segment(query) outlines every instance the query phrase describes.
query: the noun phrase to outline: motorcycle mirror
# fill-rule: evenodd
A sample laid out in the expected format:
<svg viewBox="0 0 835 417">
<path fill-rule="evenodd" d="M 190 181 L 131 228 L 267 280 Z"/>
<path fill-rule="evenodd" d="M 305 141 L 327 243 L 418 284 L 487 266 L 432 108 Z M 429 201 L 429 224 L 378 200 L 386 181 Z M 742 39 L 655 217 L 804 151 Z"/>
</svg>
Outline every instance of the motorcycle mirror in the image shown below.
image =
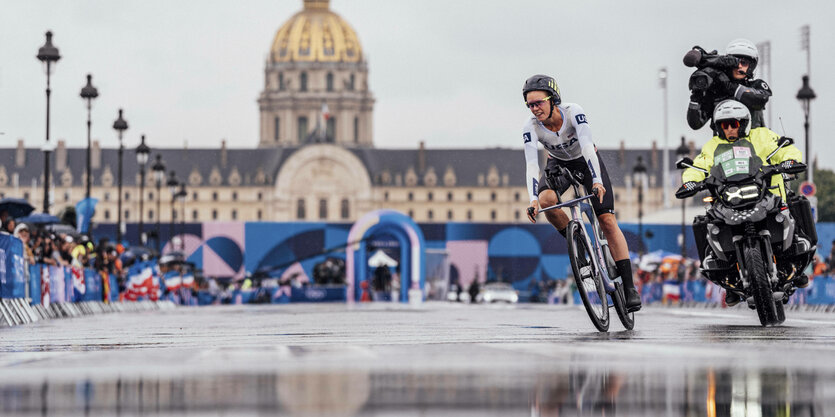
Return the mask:
<svg viewBox="0 0 835 417">
<path fill-rule="evenodd" d="M 691 158 L 687 157 L 683 157 L 676 162 L 676 167 L 679 169 L 684 169 L 693 164 L 693 160 Z"/>
<path fill-rule="evenodd" d="M 778 146 L 780 147 L 789 146 L 794 144 L 794 140 L 791 138 L 783 136 L 778 141 Z"/>
</svg>

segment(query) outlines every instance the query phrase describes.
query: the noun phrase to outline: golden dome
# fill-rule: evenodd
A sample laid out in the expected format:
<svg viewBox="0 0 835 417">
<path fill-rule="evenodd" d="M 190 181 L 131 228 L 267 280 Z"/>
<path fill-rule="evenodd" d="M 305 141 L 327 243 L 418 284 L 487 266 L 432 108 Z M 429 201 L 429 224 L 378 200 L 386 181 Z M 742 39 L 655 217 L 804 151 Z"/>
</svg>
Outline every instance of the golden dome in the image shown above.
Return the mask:
<svg viewBox="0 0 835 417">
<path fill-rule="evenodd" d="M 346 21 L 336 14 L 329 10 L 329 0 L 304 0 L 304 9 L 288 20 L 277 32 L 271 48 L 271 61 L 276 62 L 362 62 L 362 50 L 356 33 Z"/>
</svg>

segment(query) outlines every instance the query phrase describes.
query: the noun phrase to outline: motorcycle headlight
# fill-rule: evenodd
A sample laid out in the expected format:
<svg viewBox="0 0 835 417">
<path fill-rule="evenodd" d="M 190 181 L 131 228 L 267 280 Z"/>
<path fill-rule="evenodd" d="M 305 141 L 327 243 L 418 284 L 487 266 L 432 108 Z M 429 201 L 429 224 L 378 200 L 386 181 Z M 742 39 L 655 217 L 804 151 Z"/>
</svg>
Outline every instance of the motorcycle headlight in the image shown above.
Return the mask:
<svg viewBox="0 0 835 417">
<path fill-rule="evenodd" d="M 725 188 L 722 194 L 723 200 L 730 205 L 733 206 L 755 199 L 760 195 L 760 188 L 755 184 L 748 184 L 750 185 L 738 186 L 730 186 Z"/>
</svg>

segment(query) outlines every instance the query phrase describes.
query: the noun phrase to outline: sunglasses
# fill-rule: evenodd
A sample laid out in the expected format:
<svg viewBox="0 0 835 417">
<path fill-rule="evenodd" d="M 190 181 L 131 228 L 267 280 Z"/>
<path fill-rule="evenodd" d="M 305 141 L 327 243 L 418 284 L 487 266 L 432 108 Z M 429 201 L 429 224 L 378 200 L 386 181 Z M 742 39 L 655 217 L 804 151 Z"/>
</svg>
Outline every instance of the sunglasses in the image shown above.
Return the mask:
<svg viewBox="0 0 835 417">
<path fill-rule="evenodd" d="M 739 64 L 743 66 L 750 66 L 751 64 L 751 60 L 747 58 L 744 58 L 740 57 L 739 60 Z"/>
<path fill-rule="evenodd" d="M 735 128 L 733 129 L 739 128 L 740 124 L 739 120 L 723 120 L 719 122 L 719 126 L 723 129 L 724 129 Z"/>
<path fill-rule="evenodd" d="M 528 102 L 525 103 L 527 108 L 532 109 L 536 107 L 538 108 L 540 107 L 546 102 L 551 99 L 551 96 L 546 97 L 546 98 L 539 100 Z"/>
</svg>

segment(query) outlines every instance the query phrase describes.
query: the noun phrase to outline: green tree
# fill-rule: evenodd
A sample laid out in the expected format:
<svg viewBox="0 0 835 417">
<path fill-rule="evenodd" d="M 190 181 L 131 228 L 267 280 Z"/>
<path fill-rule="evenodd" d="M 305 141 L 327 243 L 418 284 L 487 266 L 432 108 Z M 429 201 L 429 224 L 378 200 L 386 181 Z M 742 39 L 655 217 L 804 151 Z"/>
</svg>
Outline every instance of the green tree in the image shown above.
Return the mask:
<svg viewBox="0 0 835 417">
<path fill-rule="evenodd" d="M 816 196 L 818 200 L 817 207 L 818 209 L 817 222 L 835 222 L 835 172 L 828 169 L 814 169 L 814 181 L 816 188 Z M 799 185 L 806 180 L 806 174 L 798 175 L 798 180 L 792 182 L 791 187 L 796 193 L 799 193 Z"/>
</svg>

